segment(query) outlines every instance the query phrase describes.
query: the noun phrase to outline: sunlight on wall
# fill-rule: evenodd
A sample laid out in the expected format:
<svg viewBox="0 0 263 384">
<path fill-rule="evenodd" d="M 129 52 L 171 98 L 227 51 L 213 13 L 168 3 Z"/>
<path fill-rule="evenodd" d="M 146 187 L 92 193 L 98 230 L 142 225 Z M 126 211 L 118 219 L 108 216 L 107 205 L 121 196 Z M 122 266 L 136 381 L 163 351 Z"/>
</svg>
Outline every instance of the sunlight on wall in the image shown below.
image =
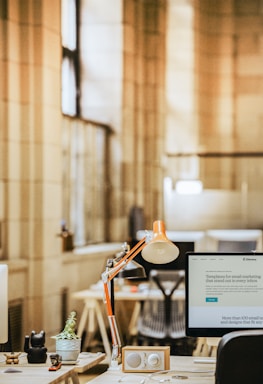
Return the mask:
<svg viewBox="0 0 263 384">
<path fill-rule="evenodd" d="M 194 121 L 193 117 L 195 105 L 194 95 L 195 77 L 194 64 L 195 66 L 194 27 L 194 9 L 191 4 L 176 2 L 170 0 L 168 3 L 169 10 L 167 24 L 167 49 L 166 72 L 166 94 L 167 112 L 166 127 L 167 131 L 166 150 L 167 153 L 172 153 L 196 150 L 197 142 L 197 131 L 194 125 Z"/>
<path fill-rule="evenodd" d="M 173 186 L 172 178 L 164 178 L 164 216 L 167 230 L 206 230 L 210 228 L 245 228 L 247 224 L 247 216 L 241 208 L 242 206 L 242 191 L 216 190 L 203 190 L 203 192 L 199 194 L 178 194 Z M 232 215 L 228 215 L 230 211 Z"/>
</svg>

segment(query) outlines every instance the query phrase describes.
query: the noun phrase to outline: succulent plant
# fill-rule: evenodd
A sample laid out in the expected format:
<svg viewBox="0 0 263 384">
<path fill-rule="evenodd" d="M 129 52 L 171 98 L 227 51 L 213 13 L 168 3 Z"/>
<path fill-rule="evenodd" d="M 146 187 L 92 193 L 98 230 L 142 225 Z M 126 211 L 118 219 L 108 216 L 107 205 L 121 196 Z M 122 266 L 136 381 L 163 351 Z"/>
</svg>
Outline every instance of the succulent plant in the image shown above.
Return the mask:
<svg viewBox="0 0 263 384">
<path fill-rule="evenodd" d="M 77 315 L 75 311 L 72 311 L 69 316 L 67 320 L 64 328 L 62 332 L 55 336 L 56 339 L 79 339 L 79 337 L 75 332 L 76 325 L 77 319 Z"/>
</svg>

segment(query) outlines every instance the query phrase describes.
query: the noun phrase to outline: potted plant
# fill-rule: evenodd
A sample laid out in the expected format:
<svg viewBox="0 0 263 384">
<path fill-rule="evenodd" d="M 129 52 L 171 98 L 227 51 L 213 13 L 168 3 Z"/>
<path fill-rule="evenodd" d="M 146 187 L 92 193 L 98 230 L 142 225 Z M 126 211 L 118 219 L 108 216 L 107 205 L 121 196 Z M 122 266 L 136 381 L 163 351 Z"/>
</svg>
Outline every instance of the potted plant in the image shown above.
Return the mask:
<svg viewBox="0 0 263 384">
<path fill-rule="evenodd" d="M 53 337 L 56 339 L 56 353 L 60 355 L 62 359 L 62 362 L 76 362 L 81 348 L 81 338 L 75 333 L 76 323 L 77 319 L 75 311 L 72 311 L 69 316 L 67 320 L 64 328 L 62 332 Z"/>
</svg>

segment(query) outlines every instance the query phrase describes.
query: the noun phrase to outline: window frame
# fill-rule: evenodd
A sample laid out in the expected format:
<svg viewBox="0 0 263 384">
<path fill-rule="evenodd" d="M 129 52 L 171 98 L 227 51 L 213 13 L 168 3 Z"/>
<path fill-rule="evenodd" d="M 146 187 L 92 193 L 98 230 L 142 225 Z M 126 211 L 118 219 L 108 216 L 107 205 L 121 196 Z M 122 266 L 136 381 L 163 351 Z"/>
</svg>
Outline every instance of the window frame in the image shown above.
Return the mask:
<svg viewBox="0 0 263 384">
<path fill-rule="evenodd" d="M 75 49 L 71 49 L 63 44 L 63 20 L 61 20 L 61 32 L 62 36 L 61 41 L 62 50 L 61 77 L 61 106 L 62 114 L 66 116 L 75 117 L 80 117 L 80 60 L 79 39 L 80 33 L 79 29 L 80 13 L 80 0 L 72 0 L 75 5 L 76 14 L 75 15 L 75 20 L 71 22 L 74 23 L 75 27 L 76 37 L 75 45 Z M 75 81 L 75 87 L 71 90 L 71 94 L 75 94 L 74 103 L 74 113 L 69 113 L 69 110 L 67 110 L 67 106 L 63 105 L 63 100 L 66 100 L 63 97 L 63 86 L 65 78 L 64 79 L 65 74 L 63 74 L 63 65 L 66 59 L 72 64 L 73 69 L 73 73 Z M 63 0 L 61 2 L 61 17 L 62 19 L 64 14 L 62 9 L 63 5 Z"/>
</svg>

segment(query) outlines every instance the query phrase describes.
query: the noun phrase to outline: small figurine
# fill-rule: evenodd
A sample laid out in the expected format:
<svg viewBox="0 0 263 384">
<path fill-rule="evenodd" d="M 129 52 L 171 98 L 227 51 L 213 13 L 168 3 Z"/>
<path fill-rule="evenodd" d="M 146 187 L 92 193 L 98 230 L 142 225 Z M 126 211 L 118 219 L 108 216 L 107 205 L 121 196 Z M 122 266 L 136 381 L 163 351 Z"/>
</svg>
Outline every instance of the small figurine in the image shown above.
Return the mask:
<svg viewBox="0 0 263 384">
<path fill-rule="evenodd" d="M 22 352 L 16 353 L 13 352 L 9 353 L 4 353 L 4 356 L 6 356 L 6 364 L 19 364 L 19 357 L 21 353 Z"/>
<path fill-rule="evenodd" d="M 45 343 L 45 332 L 42 330 L 39 334 L 34 331 L 31 332 L 31 337 L 27 336 L 25 337 L 24 350 L 27 354 L 28 363 L 45 363 L 47 358 L 47 347 L 46 349 L 44 345 Z M 29 345 L 31 341 L 31 348 Z"/>
</svg>

